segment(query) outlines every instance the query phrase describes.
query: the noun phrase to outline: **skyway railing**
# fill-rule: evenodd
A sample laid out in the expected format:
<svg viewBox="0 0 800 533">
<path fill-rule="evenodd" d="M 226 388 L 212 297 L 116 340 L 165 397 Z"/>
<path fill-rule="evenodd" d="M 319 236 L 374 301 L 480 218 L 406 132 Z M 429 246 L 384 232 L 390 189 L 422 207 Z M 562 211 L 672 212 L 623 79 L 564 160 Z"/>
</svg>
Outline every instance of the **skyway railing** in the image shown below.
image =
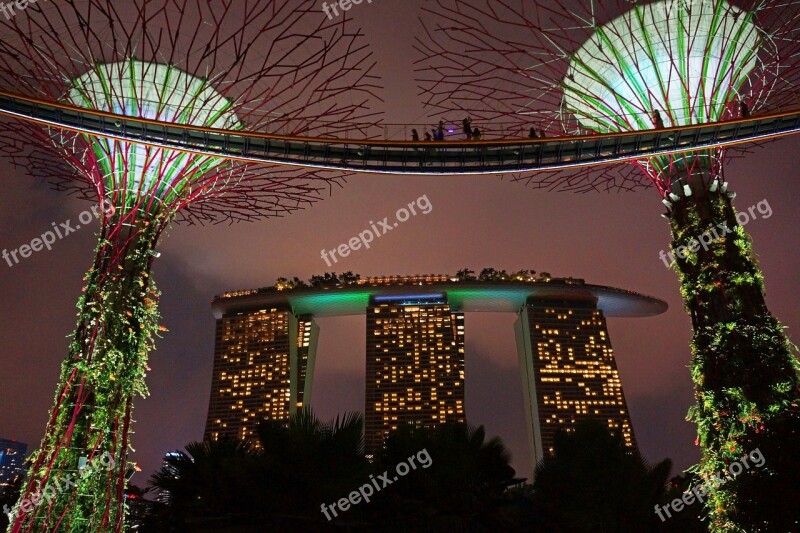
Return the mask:
<svg viewBox="0 0 800 533">
<path fill-rule="evenodd" d="M 238 131 L 230 131 L 167 123 L 106 113 L 49 102 L 14 94 L 0 92 L 0 114 L 61 129 L 141 144 L 247 162 L 276 164 L 312 168 L 374 173 L 429 175 L 467 175 L 548 170 L 604 164 L 713 147 L 728 146 L 789 135 L 800 131 L 800 111 L 750 117 L 738 120 L 674 128 L 602 135 L 548 138 L 448 142 L 416 142 L 296 137 Z"/>
</svg>

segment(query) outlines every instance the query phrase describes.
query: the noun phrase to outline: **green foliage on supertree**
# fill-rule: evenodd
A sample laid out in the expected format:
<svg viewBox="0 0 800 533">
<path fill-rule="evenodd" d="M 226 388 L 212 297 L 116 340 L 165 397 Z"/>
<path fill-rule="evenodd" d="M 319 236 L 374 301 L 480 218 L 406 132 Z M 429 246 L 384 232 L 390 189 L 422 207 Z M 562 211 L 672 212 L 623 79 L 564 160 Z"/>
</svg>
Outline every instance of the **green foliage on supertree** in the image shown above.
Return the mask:
<svg viewBox="0 0 800 533">
<path fill-rule="evenodd" d="M 66 516 L 59 530 L 72 533 L 109 529 L 120 520 L 121 508 L 106 505 L 110 496 L 124 489 L 124 474 L 128 467 L 126 450 L 117 443 L 128 441 L 122 436 L 130 430 L 127 424 L 134 395 L 146 396 L 148 392 L 145 382 L 148 354 L 154 347 L 154 338 L 166 328 L 159 326 L 158 299 L 160 294 L 150 276 L 152 253 L 159 234 L 154 224 L 142 223 L 123 233 L 120 225 L 115 236 L 101 235 L 96 251 L 96 260 L 84 279 L 86 283 L 78 303 L 78 325 L 70 346 L 69 355 L 63 362 L 55 401 L 56 409 L 51 414 L 51 427 L 59 430 L 49 432 L 33 459 L 34 468 L 29 475 L 40 492 L 52 494 L 52 498 L 40 500 L 26 519 L 25 524 L 34 524 L 48 515 Z M 77 469 L 82 456 L 89 462 L 105 454 L 114 460 L 107 468 L 89 470 L 87 475 L 82 475 Z M 53 466 L 37 462 L 38 456 L 53 457 Z M 65 480 L 74 481 L 75 489 L 64 489 Z M 75 405 L 81 406 L 76 415 Z"/>
<path fill-rule="evenodd" d="M 736 220 L 736 214 L 727 194 L 704 193 L 685 198 L 675 204 L 671 217 L 672 249 L 677 253 L 674 267 L 679 275 L 685 306 L 691 317 L 694 331 L 691 345 L 692 359 L 691 366 L 696 401 L 687 418 L 698 426 L 697 444 L 702 448 L 702 460 L 693 470 L 703 479 L 726 470 L 745 454 L 759 449 L 766 459 L 765 468 L 751 469 L 730 482 L 710 488 L 707 506 L 711 531 L 742 531 L 775 530 L 777 524 L 791 523 L 800 516 L 800 505 L 789 511 L 776 506 L 771 512 L 762 512 L 755 530 L 752 513 L 742 510 L 759 507 L 752 502 L 765 500 L 765 495 L 776 482 L 800 474 L 800 464 L 796 457 L 800 425 L 797 414 L 800 395 L 800 366 L 796 357 L 797 349 L 784 334 L 784 327 L 769 313 L 764 300 L 763 276 L 757 265 L 749 237 Z M 800 497 L 800 488 L 794 488 L 794 498 Z M 700 244 L 700 235 L 705 236 L 706 247 Z"/>
</svg>

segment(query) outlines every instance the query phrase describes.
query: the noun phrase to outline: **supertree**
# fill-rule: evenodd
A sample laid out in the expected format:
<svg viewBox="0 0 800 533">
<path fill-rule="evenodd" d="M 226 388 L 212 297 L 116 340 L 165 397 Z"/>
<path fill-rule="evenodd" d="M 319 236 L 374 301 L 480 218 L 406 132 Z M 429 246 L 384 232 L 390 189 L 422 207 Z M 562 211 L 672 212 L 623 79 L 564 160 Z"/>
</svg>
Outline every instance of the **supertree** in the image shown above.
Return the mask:
<svg viewBox="0 0 800 533">
<path fill-rule="evenodd" d="M 248 165 L 229 160 L 83 134 L 23 121 L 6 122 L 0 137 L 3 155 L 33 176 L 47 178 L 60 190 L 74 192 L 103 206 L 99 242 L 78 303 L 78 324 L 62 366 L 53 406 L 40 447 L 33 455 L 27 483 L 12 520 L 11 531 L 119 531 L 123 529 L 125 488 L 134 395 L 146 395 L 147 358 L 159 331 L 158 292 L 150 276 L 157 242 L 173 220 L 194 223 L 252 220 L 286 214 L 312 203 L 343 179 L 342 174 Z M 377 117 L 371 106 L 377 101 L 378 78 L 372 74 L 374 63 L 362 36 L 344 17 L 332 22 L 320 12 L 314 0 L 136 0 L 120 3 L 103 0 L 63 0 L 28 4 L 0 20 L 0 89 L 63 105 L 170 123 L 237 130 L 303 135 L 376 135 Z"/>
<path fill-rule="evenodd" d="M 674 128 L 726 120 L 747 120 L 750 114 L 783 110 L 796 105 L 800 84 L 800 3 L 779 1 L 663 0 L 652 2 L 619 1 L 433 0 L 425 9 L 425 35 L 415 45 L 421 55 L 419 82 L 426 103 L 437 116 L 469 113 L 488 122 L 507 122 L 506 131 L 526 132 L 532 123 L 554 135 L 597 134 L 664 128 L 662 136 L 678 135 Z M 800 468 L 794 450 L 800 442 L 800 386 L 796 350 L 766 306 L 762 274 L 753 256 L 750 239 L 738 222 L 724 173 L 725 159 L 743 152 L 703 149 L 586 170 L 518 175 L 513 178 L 540 189 L 584 191 L 630 190 L 654 185 L 666 206 L 681 291 L 693 328 L 691 368 L 696 400 L 688 415 L 697 425 L 702 458 L 696 469 L 703 478 L 726 469 L 744 454 L 757 448 L 772 455 L 768 465 L 711 490 L 707 506 L 714 530 L 797 529 L 798 489 L 774 497 L 779 488 L 792 487 Z"/>
</svg>

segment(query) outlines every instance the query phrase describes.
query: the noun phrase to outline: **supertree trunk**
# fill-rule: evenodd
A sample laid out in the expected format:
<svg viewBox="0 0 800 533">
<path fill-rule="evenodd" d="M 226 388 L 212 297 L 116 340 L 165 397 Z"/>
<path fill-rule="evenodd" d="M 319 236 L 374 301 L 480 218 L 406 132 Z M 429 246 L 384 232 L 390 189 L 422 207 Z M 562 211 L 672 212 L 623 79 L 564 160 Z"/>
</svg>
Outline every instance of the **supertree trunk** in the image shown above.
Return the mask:
<svg viewBox="0 0 800 533">
<path fill-rule="evenodd" d="M 230 158 L 169 149 L 142 140 L 122 127 L 114 139 L 19 119 L 0 129 L 0 153 L 29 173 L 92 201 L 111 201 L 116 214 L 103 218 L 100 241 L 81 301 L 78 327 L 64 365 L 41 451 L 36 452 L 12 531 L 120 531 L 124 519 L 123 506 L 132 397 L 145 391 L 146 355 L 157 329 L 156 292 L 149 275 L 152 252 L 161 231 L 172 220 L 196 223 L 250 220 L 284 215 L 313 204 L 345 178 L 340 171 L 318 171 L 242 163 Z M 0 18 L 0 89 L 58 104 L 117 115 L 121 126 L 124 116 L 215 129 L 315 136 L 378 135 L 379 114 L 372 109 L 380 86 L 364 35 L 344 16 L 332 22 L 319 11 L 316 0 L 130 0 L 113 4 L 107 0 L 67 0 L 30 5 L 24 16 Z M 66 485 L 64 477 L 80 473 L 76 486 Z M 104 457 L 110 467 L 91 466 Z"/>
<path fill-rule="evenodd" d="M 159 328 L 157 306 L 158 293 L 150 277 L 153 251 L 160 232 L 149 223 L 112 224 L 102 230 L 93 265 L 85 277 L 86 285 L 78 304 L 78 324 L 67 356 L 62 365 L 55 401 L 45 438 L 34 458 L 25 494 L 40 494 L 39 498 L 28 498 L 18 502 L 11 532 L 58 532 L 121 531 L 124 519 L 123 494 L 125 487 L 131 406 L 134 395 L 147 393 L 144 379 L 147 369 L 147 355 Z"/>
<path fill-rule="evenodd" d="M 795 108 L 800 76 L 800 3 L 771 0 L 675 0 L 627 1 L 433 0 L 426 5 L 426 34 L 416 41 L 425 67 L 419 80 L 422 95 L 437 117 L 459 116 L 469 109 L 472 116 L 494 124 L 506 120 L 505 131 L 525 132 L 533 124 L 552 133 L 580 134 L 643 131 L 657 127 L 676 128 L 726 121 Z M 692 373 L 698 401 L 689 416 L 697 425 L 704 458 L 697 469 L 703 476 L 717 473 L 746 452 L 760 449 L 767 463 L 725 483 L 707 502 L 714 528 L 756 531 L 800 531 L 800 455 L 797 361 L 781 326 L 768 310 L 763 297 L 763 278 L 752 255 L 750 239 L 739 225 L 722 181 L 723 162 L 746 153 L 739 144 L 734 150 L 698 149 L 691 152 L 660 155 L 625 165 L 588 167 L 577 171 L 531 173 L 513 178 L 542 190 L 590 191 L 631 190 L 652 184 L 670 213 L 674 251 L 707 234 L 702 243 L 685 257 L 675 257 L 683 296 L 694 326 Z"/>
<path fill-rule="evenodd" d="M 693 326 L 691 367 L 696 400 L 687 417 L 698 425 L 698 443 L 702 448 L 702 459 L 696 470 L 701 477 L 712 480 L 717 473 L 736 474 L 729 466 L 757 449 L 767 463 L 758 469 L 752 465 L 741 477 L 723 484 L 705 483 L 710 492 L 708 502 L 712 531 L 752 531 L 754 518 L 749 503 L 755 498 L 763 502 L 765 493 L 774 491 L 787 476 L 796 480 L 798 461 L 786 448 L 796 446 L 798 438 L 798 399 L 800 395 L 797 360 L 783 327 L 769 311 L 764 298 L 763 276 L 753 256 L 750 238 L 738 222 L 729 195 L 720 190 L 712 192 L 705 185 L 692 187 L 692 195 L 676 202 L 671 213 L 672 246 L 683 298 Z M 771 531 L 787 515 L 775 507 L 780 517 L 761 509 L 761 525 Z"/>
</svg>

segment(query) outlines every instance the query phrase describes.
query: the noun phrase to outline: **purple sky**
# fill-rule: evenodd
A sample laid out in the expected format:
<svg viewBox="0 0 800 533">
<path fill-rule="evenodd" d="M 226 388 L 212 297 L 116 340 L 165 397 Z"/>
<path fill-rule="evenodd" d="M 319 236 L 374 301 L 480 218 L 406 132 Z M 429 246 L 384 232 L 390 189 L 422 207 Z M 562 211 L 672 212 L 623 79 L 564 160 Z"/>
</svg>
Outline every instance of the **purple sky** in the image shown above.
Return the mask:
<svg viewBox="0 0 800 533">
<path fill-rule="evenodd" d="M 163 453 L 202 437 L 210 388 L 214 322 L 209 303 L 213 295 L 227 290 L 265 286 L 280 276 L 305 278 L 329 269 L 320 257 L 321 248 L 332 249 L 368 227 L 368 222 L 394 216 L 397 209 L 425 194 L 434 207 L 428 215 L 419 215 L 339 263 L 337 271 L 351 270 L 365 275 L 432 273 L 453 273 L 460 268 L 492 266 L 510 271 L 527 268 L 633 290 L 667 300 L 671 309 L 662 316 L 645 319 L 610 319 L 609 328 L 637 438 L 644 455 L 653 462 L 670 456 L 681 470 L 698 459 L 694 427 L 683 419 L 693 398 L 688 366 L 690 325 L 681 303 L 676 275 L 658 259 L 659 251 L 668 247 L 669 233 L 657 192 L 577 195 L 536 191 L 493 177 L 435 178 L 358 175 L 319 205 L 286 218 L 234 226 L 194 227 L 174 226 L 162 241 L 154 275 L 163 293 L 160 308 L 169 331 L 151 355 L 150 397 L 136 402 L 133 448 L 146 475 L 159 466 Z M 53 398 L 59 367 L 75 324 L 75 306 L 95 243 L 96 222 L 13 267 L 0 261 L 0 438 L 14 438 L 38 447 Z M 798 212 L 794 200 L 800 197 L 800 178 L 795 156 L 800 150 L 800 138 L 780 140 L 727 167 L 739 211 L 766 200 L 774 214 L 747 223 L 766 278 L 767 301 L 795 343 L 800 342 L 800 308 L 796 303 L 800 265 Z M 519 476 L 531 476 L 513 331 L 514 315 L 468 314 L 466 320 L 466 407 L 468 422 L 485 425 L 489 435 L 500 435 L 510 449 Z M 414 122 L 424 116 L 413 79 L 413 35 L 417 32 L 418 2 L 385 1 L 355 6 L 350 12 L 373 44 L 385 85 L 387 122 Z M 363 317 L 320 319 L 321 335 L 312 404 L 324 419 L 346 410 L 363 410 L 365 325 Z M 45 185 L 10 168 L 0 184 L 0 249 L 14 249 L 45 232 L 55 222 L 73 221 L 91 205 L 52 191 Z M 145 485 L 147 476 L 139 475 L 133 481 Z"/>
</svg>

